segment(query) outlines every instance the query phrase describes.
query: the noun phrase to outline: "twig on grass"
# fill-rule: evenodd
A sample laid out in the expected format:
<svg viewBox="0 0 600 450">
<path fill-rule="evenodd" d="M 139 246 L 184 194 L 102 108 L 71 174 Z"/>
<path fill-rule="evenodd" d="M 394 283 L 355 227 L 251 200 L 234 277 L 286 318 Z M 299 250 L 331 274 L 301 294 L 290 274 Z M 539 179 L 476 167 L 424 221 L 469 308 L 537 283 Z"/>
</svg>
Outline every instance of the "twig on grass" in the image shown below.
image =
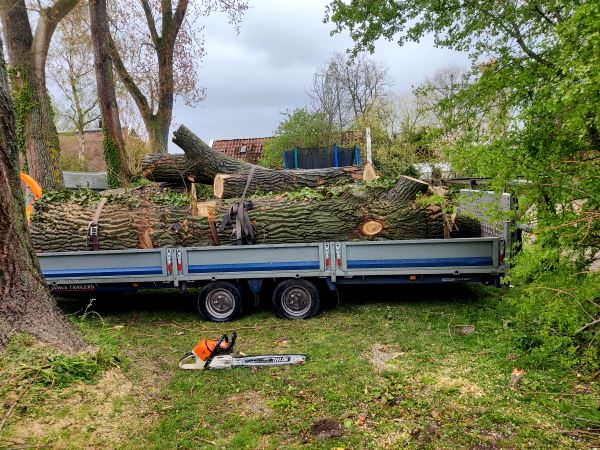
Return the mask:
<svg viewBox="0 0 600 450">
<path fill-rule="evenodd" d="M 9 417 L 10 417 L 15 408 L 29 388 L 32 384 L 37 378 L 42 369 L 43 368 L 39 368 L 39 369 L 36 373 L 23 388 L 21 392 L 17 398 L 5 414 L 0 422 L 0 431 L 1 431 Z"/>
</svg>

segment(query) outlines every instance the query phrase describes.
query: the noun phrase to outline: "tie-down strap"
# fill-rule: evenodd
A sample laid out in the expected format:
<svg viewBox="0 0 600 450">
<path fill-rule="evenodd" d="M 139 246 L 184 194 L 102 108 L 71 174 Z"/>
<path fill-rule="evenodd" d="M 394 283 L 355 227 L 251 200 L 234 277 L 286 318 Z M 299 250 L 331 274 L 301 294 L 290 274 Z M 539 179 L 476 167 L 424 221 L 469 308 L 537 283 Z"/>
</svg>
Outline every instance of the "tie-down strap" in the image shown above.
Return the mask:
<svg viewBox="0 0 600 450">
<path fill-rule="evenodd" d="M 95 251 L 100 250 L 99 237 L 98 224 L 101 214 L 103 208 L 107 201 L 107 197 L 103 197 L 100 201 L 97 207 L 94 215 L 91 222 L 88 225 L 87 240 L 87 244 L 88 248 Z"/>
<path fill-rule="evenodd" d="M 250 185 L 256 167 L 252 166 L 249 172 L 244 191 L 239 202 L 233 203 L 228 209 L 224 216 L 220 226 L 220 231 L 223 232 L 230 225 L 235 227 L 231 235 L 235 237 L 235 240 L 238 245 L 251 244 L 255 244 L 255 229 L 248 214 L 249 210 L 253 209 L 254 205 L 251 201 L 246 201 L 245 196 Z"/>
</svg>

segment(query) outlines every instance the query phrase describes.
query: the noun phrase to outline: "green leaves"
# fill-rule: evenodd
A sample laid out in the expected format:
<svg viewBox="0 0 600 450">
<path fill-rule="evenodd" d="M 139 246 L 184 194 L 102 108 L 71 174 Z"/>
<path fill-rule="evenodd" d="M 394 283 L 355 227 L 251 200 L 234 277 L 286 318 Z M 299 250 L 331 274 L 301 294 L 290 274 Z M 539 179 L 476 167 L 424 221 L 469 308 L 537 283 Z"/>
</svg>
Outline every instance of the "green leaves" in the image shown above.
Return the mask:
<svg viewBox="0 0 600 450">
<path fill-rule="evenodd" d="M 283 151 L 292 149 L 295 147 L 323 147 L 333 145 L 339 137 L 339 130 L 335 129 L 335 125 L 327 123 L 325 114 L 321 112 L 310 112 L 302 107 L 291 112 L 285 112 L 285 118 L 279 125 L 275 132 L 275 137 L 265 144 L 263 148 L 263 155 L 261 159 L 260 164 L 267 167 L 283 167 Z"/>
<path fill-rule="evenodd" d="M 460 175 L 492 177 L 492 188 L 498 191 L 510 190 L 519 200 L 517 215 L 522 222 L 533 222 L 536 226 L 535 234 L 513 266 L 513 284 L 517 285 L 512 304 L 530 353 L 540 364 L 544 361 L 568 365 L 584 364 L 589 368 L 597 367 L 599 362 L 598 325 L 576 332 L 600 316 L 598 275 L 590 271 L 590 265 L 600 252 L 600 72 L 600 3 L 573 1 L 510 2 L 437 2 L 426 0 L 407 2 L 395 0 L 333 0 L 327 10 L 327 19 L 336 25 L 335 33 L 348 28 L 358 49 L 372 49 L 377 38 L 395 39 L 401 45 L 433 33 L 436 45 L 469 52 L 473 62 L 469 78 L 455 93 L 437 104 L 437 110 L 448 118 L 443 123 L 447 157 Z M 514 183 L 518 177 L 526 182 Z"/>
</svg>

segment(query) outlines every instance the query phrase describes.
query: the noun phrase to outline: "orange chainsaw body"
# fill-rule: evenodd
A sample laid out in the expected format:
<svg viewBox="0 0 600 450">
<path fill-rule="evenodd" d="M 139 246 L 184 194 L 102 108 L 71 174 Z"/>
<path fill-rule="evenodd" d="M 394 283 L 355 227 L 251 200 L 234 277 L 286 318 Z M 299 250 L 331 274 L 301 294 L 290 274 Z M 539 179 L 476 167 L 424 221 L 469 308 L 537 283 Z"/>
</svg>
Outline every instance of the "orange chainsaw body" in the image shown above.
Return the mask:
<svg viewBox="0 0 600 450">
<path fill-rule="evenodd" d="M 198 342 L 198 344 L 194 347 L 193 352 L 197 357 L 203 361 L 207 360 L 213 352 L 218 341 L 216 340 L 207 340 L 205 339 Z M 224 350 L 228 350 L 228 343 L 223 341 L 219 347 Z"/>
</svg>

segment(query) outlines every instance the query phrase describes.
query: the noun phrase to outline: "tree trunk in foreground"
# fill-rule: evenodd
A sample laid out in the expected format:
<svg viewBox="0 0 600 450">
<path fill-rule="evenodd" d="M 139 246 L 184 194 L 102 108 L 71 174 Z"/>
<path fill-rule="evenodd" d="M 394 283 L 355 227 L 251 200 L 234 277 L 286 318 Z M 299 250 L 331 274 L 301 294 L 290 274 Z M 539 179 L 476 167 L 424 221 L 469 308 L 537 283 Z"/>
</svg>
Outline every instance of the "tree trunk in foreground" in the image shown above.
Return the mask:
<svg viewBox="0 0 600 450">
<path fill-rule="evenodd" d="M 12 81 L 13 97 L 17 104 L 19 145 L 26 155 L 29 174 L 46 190 L 62 189 L 63 185 L 63 177 L 60 165 L 60 147 L 48 91 L 46 85 L 45 65 L 51 39 L 58 22 L 76 5 L 78 0 L 56 0 L 51 6 L 39 9 L 40 15 L 33 35 L 24 0 L 0 0 L 0 15 L 7 42 L 9 61 L 13 70 Z"/>
<path fill-rule="evenodd" d="M 214 184 L 214 193 L 217 198 L 234 198 L 242 195 L 251 166 L 255 169 L 248 192 L 282 192 L 295 190 L 307 187 L 313 188 L 326 184 L 351 182 L 362 177 L 362 171 L 357 168 L 349 167 L 306 170 L 293 170 L 285 171 L 268 169 L 260 166 L 256 166 L 224 155 L 213 150 L 185 126 L 181 126 L 174 134 L 173 142 L 185 151 L 185 155 L 148 155 L 143 162 L 143 168 L 144 174 L 149 180 L 176 183 L 186 183 L 188 176 L 193 177 L 197 183 Z"/>
<path fill-rule="evenodd" d="M 422 207 L 414 202 L 415 195 L 428 191 L 428 184 L 404 176 L 391 190 L 368 188 L 361 190 L 353 186 L 330 198 L 291 200 L 282 195 L 255 199 L 249 216 L 256 229 L 256 243 L 301 243 L 340 240 L 387 240 L 444 238 L 444 216 L 438 206 Z M 211 215 L 218 226 L 232 201 L 217 200 L 199 204 L 200 213 L 192 214 L 191 207 L 174 201 L 173 191 L 155 184 L 133 190 L 105 193 L 108 199 L 99 220 L 100 249 L 153 248 L 169 246 L 211 246 L 211 233 L 207 216 Z M 94 214 L 99 198 L 92 199 L 75 193 L 67 200 L 42 200 L 37 202 L 31 228 L 32 238 L 36 251 L 71 251 L 87 249 L 86 238 L 87 226 Z M 462 237 L 481 235 L 476 221 L 460 217 L 457 221 Z M 236 244 L 236 240 L 229 229 L 218 235 L 222 245 Z"/>
<path fill-rule="evenodd" d="M 108 186 L 113 187 L 123 186 L 129 183 L 129 168 L 119 116 L 114 85 L 112 62 L 108 49 L 109 45 L 108 20 L 105 0 L 89 0 L 91 34 L 94 53 L 94 61 L 98 99 L 100 104 L 103 129 L 103 139 L 104 155 L 106 161 Z"/>
<path fill-rule="evenodd" d="M 40 272 L 40 267 L 29 240 L 24 205 L 24 193 L 20 185 L 15 115 L 10 96 L 5 64 L 2 52 L 2 43 L 0 39 L 0 258 L 1 262 L 0 267 L 0 346 L 6 345 L 12 335 L 21 332 L 27 332 L 46 342 L 64 350 L 83 350 L 86 345 L 73 326 L 58 308 L 48 289 Z"/>
</svg>

